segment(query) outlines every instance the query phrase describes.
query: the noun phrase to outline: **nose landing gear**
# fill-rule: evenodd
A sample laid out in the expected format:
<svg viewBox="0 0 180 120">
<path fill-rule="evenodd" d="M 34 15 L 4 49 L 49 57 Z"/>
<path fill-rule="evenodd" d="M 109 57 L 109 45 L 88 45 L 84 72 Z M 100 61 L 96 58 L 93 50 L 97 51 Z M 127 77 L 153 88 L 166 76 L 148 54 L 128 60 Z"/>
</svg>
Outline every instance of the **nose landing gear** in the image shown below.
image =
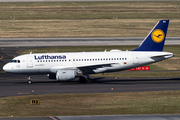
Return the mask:
<svg viewBox="0 0 180 120">
<path fill-rule="evenodd" d="M 28 78 L 28 82 L 27 80 L 28 84 L 30 84 L 32 83 L 31 79 L 32 81 L 32 76 L 29 76 Z"/>
</svg>

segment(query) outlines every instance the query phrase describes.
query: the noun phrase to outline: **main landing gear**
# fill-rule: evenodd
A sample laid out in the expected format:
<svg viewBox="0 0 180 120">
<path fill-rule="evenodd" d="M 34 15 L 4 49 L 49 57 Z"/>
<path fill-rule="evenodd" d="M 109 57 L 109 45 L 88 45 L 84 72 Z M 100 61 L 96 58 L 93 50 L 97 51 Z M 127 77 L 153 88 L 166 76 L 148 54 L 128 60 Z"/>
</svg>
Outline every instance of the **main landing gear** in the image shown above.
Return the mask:
<svg viewBox="0 0 180 120">
<path fill-rule="evenodd" d="M 84 77 L 79 77 L 79 82 L 83 83 L 87 83 L 88 84 L 92 83 L 92 79 L 91 79 L 87 77 L 88 78 Z"/>
<path fill-rule="evenodd" d="M 28 78 L 28 82 L 27 80 L 28 84 L 30 84 L 32 83 L 31 79 L 32 81 L 32 76 L 29 76 Z"/>
</svg>

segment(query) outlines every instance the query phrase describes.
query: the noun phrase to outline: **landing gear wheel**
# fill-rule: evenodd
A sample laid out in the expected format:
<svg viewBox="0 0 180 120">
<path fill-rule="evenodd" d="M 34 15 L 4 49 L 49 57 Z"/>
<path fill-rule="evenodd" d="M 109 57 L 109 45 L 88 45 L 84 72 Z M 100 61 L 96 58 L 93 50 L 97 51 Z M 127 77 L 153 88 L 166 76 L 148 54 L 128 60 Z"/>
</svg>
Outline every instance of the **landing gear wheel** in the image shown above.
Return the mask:
<svg viewBox="0 0 180 120">
<path fill-rule="evenodd" d="M 33 82 L 30 80 L 28 80 L 28 84 L 31 84 Z"/>
<path fill-rule="evenodd" d="M 87 84 L 91 84 L 92 82 L 93 81 L 89 78 L 87 78 L 86 81 Z"/>
<path fill-rule="evenodd" d="M 80 77 L 79 80 L 79 82 L 83 83 L 87 83 L 88 84 L 92 83 L 92 80 L 90 78 Z"/>
<path fill-rule="evenodd" d="M 85 77 L 80 77 L 79 80 L 79 82 L 84 83 L 85 83 Z"/>
<path fill-rule="evenodd" d="M 32 76 L 29 76 L 28 78 L 28 82 L 27 80 L 28 84 L 30 84 L 32 83 L 31 79 L 32 81 Z"/>
</svg>

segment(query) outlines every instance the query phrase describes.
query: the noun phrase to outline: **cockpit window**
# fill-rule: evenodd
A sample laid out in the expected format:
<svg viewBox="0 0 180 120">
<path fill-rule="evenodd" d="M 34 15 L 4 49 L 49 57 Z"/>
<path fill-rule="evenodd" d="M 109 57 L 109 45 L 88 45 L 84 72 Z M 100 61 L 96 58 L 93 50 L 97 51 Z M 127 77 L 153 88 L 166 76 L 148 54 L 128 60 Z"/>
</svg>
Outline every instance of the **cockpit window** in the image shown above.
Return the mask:
<svg viewBox="0 0 180 120">
<path fill-rule="evenodd" d="M 20 60 L 11 60 L 10 63 L 20 63 Z"/>
</svg>

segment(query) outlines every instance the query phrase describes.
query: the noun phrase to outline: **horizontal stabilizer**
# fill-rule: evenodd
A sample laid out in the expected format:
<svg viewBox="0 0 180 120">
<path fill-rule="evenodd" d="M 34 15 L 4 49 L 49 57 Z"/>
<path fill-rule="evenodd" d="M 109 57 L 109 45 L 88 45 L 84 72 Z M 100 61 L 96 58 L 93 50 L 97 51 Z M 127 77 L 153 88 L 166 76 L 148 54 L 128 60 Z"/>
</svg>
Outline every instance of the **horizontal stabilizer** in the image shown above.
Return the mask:
<svg viewBox="0 0 180 120">
<path fill-rule="evenodd" d="M 152 55 L 151 58 L 160 57 L 172 56 L 173 58 L 174 54 L 172 53 L 168 53 L 166 54 L 160 54 Z"/>
</svg>

